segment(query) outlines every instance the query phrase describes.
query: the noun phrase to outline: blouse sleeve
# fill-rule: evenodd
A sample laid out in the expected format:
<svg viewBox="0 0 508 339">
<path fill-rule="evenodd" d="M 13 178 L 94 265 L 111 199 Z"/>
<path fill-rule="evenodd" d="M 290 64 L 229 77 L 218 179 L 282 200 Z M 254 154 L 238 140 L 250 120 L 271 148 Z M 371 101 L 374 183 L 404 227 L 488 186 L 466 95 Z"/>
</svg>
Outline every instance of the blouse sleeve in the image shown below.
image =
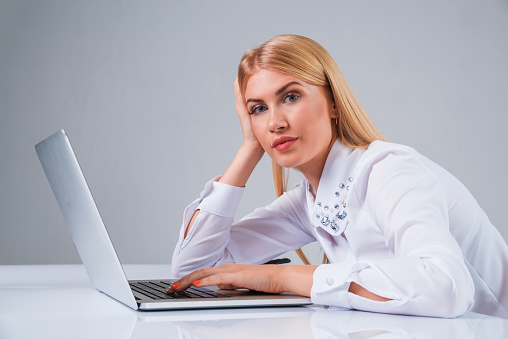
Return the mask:
<svg viewBox="0 0 508 339">
<path fill-rule="evenodd" d="M 325 299 L 332 299 L 339 306 L 374 312 L 446 317 L 455 317 L 464 313 L 473 306 L 474 284 L 465 264 L 461 250 L 449 229 L 447 198 L 443 183 L 410 151 L 401 151 L 380 155 L 372 160 L 360 173 L 361 183 L 359 201 L 363 202 L 363 209 L 369 213 L 384 235 L 385 244 L 393 254 L 393 258 L 382 260 L 370 260 L 366 259 L 338 264 L 322 265 L 315 271 L 312 297 L 314 302 L 325 303 Z M 377 302 L 347 292 L 350 282 L 355 282 L 375 294 L 393 300 L 386 302 Z"/>
<path fill-rule="evenodd" d="M 286 193 L 271 204 L 263 208 L 258 208 L 237 223 L 233 224 L 235 214 L 244 189 L 221 183 L 215 178 L 207 183 L 199 198 L 187 207 L 184 212 L 183 221 L 178 242 L 174 251 L 172 263 L 174 277 L 180 277 L 200 268 L 217 266 L 229 263 L 260 264 L 290 250 L 296 249 L 316 239 L 305 227 L 306 212 L 299 197 L 301 188 L 298 187 Z M 184 233 L 194 213 L 198 209 L 200 210 L 188 235 L 184 239 Z"/>
</svg>

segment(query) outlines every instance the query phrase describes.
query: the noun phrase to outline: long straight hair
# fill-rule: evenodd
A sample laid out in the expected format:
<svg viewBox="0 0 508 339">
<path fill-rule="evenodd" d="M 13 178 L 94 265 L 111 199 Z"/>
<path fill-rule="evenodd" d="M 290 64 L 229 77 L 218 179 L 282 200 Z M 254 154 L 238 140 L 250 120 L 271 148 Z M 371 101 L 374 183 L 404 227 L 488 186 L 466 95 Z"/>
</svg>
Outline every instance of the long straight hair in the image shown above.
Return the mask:
<svg viewBox="0 0 508 339">
<path fill-rule="evenodd" d="M 273 38 L 256 48 L 248 51 L 243 55 L 238 68 L 238 79 L 241 92 L 244 97 L 247 83 L 250 77 L 260 69 L 267 69 L 277 71 L 294 76 L 309 84 L 322 87 L 333 99 L 338 111 L 338 117 L 335 123 L 330 120 L 331 126 L 335 126 L 338 140 L 344 145 L 356 148 L 367 148 L 374 140 L 386 140 L 374 124 L 354 94 L 338 66 L 330 54 L 320 44 L 309 38 L 297 35 L 281 35 Z M 281 196 L 287 189 L 288 175 L 284 168 L 272 160 L 272 169 L 275 188 L 277 197 Z M 311 264 L 302 250 L 298 248 L 296 252 L 305 264 Z M 325 254 L 323 263 L 329 262 Z"/>
</svg>

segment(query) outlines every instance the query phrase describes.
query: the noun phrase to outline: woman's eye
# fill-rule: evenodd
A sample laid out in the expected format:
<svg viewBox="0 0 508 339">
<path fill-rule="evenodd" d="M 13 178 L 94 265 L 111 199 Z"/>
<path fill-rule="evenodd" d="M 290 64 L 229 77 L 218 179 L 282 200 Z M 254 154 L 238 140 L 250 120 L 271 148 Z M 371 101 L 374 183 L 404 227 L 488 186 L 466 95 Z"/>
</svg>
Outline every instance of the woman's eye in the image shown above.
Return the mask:
<svg viewBox="0 0 508 339">
<path fill-rule="evenodd" d="M 249 113 L 252 114 L 257 114 L 265 112 L 265 111 L 269 109 L 265 106 L 256 106 L 252 108 Z"/>
<path fill-rule="evenodd" d="M 284 99 L 285 104 L 286 103 L 290 103 L 296 101 L 299 97 L 299 95 L 294 93 L 289 93 L 291 94 L 286 95 Z"/>
</svg>

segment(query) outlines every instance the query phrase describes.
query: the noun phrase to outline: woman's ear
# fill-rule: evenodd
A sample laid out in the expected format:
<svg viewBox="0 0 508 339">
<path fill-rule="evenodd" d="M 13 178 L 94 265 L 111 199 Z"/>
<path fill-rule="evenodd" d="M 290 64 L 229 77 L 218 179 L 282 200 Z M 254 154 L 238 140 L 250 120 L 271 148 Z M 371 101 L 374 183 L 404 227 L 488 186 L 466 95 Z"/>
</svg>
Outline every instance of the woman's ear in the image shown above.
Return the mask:
<svg viewBox="0 0 508 339">
<path fill-rule="evenodd" d="M 331 118 L 336 119 L 338 118 L 339 114 L 337 107 L 335 103 L 332 103 L 332 111 Z"/>
</svg>

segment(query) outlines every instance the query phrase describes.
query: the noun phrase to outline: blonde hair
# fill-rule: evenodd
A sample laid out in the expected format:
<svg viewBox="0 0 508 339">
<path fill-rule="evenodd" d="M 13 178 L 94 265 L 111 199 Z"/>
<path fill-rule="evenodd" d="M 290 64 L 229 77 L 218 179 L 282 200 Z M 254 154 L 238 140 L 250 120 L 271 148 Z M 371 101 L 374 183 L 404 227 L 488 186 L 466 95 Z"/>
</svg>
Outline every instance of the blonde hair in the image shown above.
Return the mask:
<svg viewBox="0 0 508 339">
<path fill-rule="evenodd" d="M 338 66 L 330 54 L 319 44 L 313 40 L 299 35 L 281 35 L 273 38 L 256 48 L 248 51 L 243 55 L 238 68 L 238 79 L 241 92 L 244 96 L 246 86 L 250 77 L 260 69 L 269 69 L 292 75 L 309 84 L 322 87 L 326 93 L 330 94 L 337 108 L 338 114 L 337 123 L 331 123 L 336 129 L 338 139 L 342 144 L 356 148 L 367 148 L 374 140 L 386 140 L 369 117 L 352 91 Z M 272 170 L 277 197 L 281 196 L 287 189 L 287 174 L 283 167 L 272 160 Z M 300 249 L 295 251 L 305 264 L 311 264 Z M 328 263 L 328 259 L 324 256 L 323 263 Z"/>
</svg>

